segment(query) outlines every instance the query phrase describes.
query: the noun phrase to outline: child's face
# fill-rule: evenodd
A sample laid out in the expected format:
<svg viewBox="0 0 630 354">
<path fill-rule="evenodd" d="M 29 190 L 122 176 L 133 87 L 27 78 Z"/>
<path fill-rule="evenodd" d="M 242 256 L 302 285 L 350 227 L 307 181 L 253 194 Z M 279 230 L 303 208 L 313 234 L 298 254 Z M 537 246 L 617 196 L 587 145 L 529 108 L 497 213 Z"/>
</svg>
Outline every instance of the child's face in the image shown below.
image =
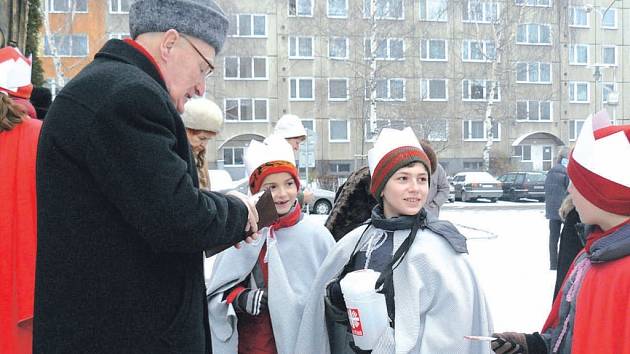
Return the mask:
<svg viewBox="0 0 630 354">
<path fill-rule="evenodd" d="M 429 187 L 429 175 L 425 167 L 422 163 L 416 163 L 410 166 L 404 167 L 395 172 L 387 182 L 382 192 L 383 206 L 385 217 L 389 218 L 404 215 L 416 215 L 421 209 L 425 203 Z"/>
<path fill-rule="evenodd" d="M 279 215 L 283 215 L 288 213 L 296 200 L 298 191 L 295 181 L 289 173 L 285 172 L 269 174 L 264 180 L 262 185 L 261 190 L 267 189 L 271 190 L 274 202 Z"/>
<path fill-rule="evenodd" d="M 599 221 L 597 216 L 599 215 L 599 209 L 584 197 L 575 187 L 573 183 L 569 183 L 568 191 L 572 198 L 575 207 L 580 217 L 581 222 L 585 224 L 590 224 L 599 225 Z"/>
</svg>

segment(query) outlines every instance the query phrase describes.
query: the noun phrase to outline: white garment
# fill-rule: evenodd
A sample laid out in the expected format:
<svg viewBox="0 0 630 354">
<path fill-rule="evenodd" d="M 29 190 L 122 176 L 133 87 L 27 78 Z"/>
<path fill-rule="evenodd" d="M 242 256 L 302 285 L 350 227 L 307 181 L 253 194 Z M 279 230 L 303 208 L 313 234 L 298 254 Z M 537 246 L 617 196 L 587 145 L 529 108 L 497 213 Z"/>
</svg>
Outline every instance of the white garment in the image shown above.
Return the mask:
<svg viewBox="0 0 630 354">
<path fill-rule="evenodd" d="M 304 306 L 309 296 L 309 290 L 321 264 L 335 242 L 330 233 L 323 225 L 316 224 L 307 218 L 303 218 L 296 225 L 275 231 L 275 239 L 269 239 L 267 248 L 268 274 L 268 304 L 276 346 L 279 354 L 292 354 Z M 260 252 L 269 235 L 269 228 L 263 228 L 261 237 L 254 243 L 245 245 L 240 249 L 231 248 L 217 255 L 208 286 L 208 307 L 213 350 L 214 353 L 236 353 L 238 346 L 237 317 L 232 305 L 223 300 L 225 292 L 229 292 L 233 287 L 248 277 L 257 261 Z"/>
<path fill-rule="evenodd" d="M 466 254 L 456 253 L 445 238 L 427 229 L 419 231 L 407 254 L 400 265 L 393 272 L 395 312 L 394 351 L 389 344 L 382 351 L 375 347 L 374 354 L 382 353 L 465 354 L 492 353 L 487 342 L 472 341 L 464 339 L 464 335 L 475 335 L 488 336 L 492 333 L 492 325 L 485 298 Z M 312 295 L 305 308 L 294 353 L 330 353 L 329 339 L 326 328 L 324 306 L 325 287 L 328 282 L 339 275 L 352 256 L 352 251 L 366 226 L 361 226 L 343 237 L 325 260 L 311 290 Z M 408 229 L 394 232 L 394 253 L 410 232 Z M 392 342 L 383 337 L 382 343 Z M 360 243 L 368 241 L 364 237 Z M 384 335 L 391 336 L 391 331 Z"/>
</svg>

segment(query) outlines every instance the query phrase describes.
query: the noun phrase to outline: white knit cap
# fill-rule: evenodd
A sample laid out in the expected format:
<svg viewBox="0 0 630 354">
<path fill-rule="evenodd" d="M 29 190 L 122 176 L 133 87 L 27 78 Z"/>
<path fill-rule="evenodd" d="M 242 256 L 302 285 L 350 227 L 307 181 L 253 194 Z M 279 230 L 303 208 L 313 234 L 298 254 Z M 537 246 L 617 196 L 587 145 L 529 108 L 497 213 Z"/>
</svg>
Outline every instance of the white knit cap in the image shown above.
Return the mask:
<svg viewBox="0 0 630 354">
<path fill-rule="evenodd" d="M 301 122 L 300 118 L 296 115 L 290 114 L 284 114 L 278 121 L 274 129 L 274 134 L 282 137 L 286 139 L 291 138 L 304 136 L 308 135 L 304 127 Z"/>
<path fill-rule="evenodd" d="M 185 110 L 182 115 L 182 119 L 186 128 L 213 132 L 218 133 L 222 129 L 223 123 L 223 116 L 221 108 L 214 102 L 205 98 L 196 98 L 194 99 L 190 99 L 185 105 Z"/>
</svg>

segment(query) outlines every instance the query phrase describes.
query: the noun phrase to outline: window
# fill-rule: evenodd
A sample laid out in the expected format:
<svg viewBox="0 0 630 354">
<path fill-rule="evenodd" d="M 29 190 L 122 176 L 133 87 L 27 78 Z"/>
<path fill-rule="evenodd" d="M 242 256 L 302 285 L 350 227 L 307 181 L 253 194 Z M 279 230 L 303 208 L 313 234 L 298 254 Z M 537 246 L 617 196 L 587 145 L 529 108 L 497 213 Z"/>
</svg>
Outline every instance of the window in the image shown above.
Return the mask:
<svg viewBox="0 0 630 354">
<path fill-rule="evenodd" d="M 76 34 L 70 35 L 56 34 L 52 36 L 53 41 L 52 42 L 57 51 L 57 56 L 68 57 L 83 57 L 87 56 L 89 52 L 88 45 L 88 39 L 87 34 Z M 53 54 L 49 37 L 46 35 L 44 46 L 44 55 L 48 56 L 52 56 Z"/>
<path fill-rule="evenodd" d="M 519 24 L 517 28 L 517 38 L 516 40 L 518 44 L 548 45 L 550 45 L 551 41 L 550 26 L 542 24 Z"/>
<path fill-rule="evenodd" d="M 348 51 L 349 43 L 348 38 L 338 37 L 330 37 L 329 40 L 329 58 L 333 59 L 337 59 L 344 60 L 348 59 Z"/>
<path fill-rule="evenodd" d="M 427 140 L 432 141 L 448 141 L 448 119 L 427 119 L 425 118 L 422 126 L 424 134 Z"/>
<path fill-rule="evenodd" d="M 464 140 L 468 140 L 472 141 L 477 140 L 487 140 L 487 133 L 485 127 L 485 122 L 482 120 L 463 120 L 463 134 Z M 499 122 L 493 120 L 492 127 L 493 141 L 500 141 L 500 126 Z"/>
<path fill-rule="evenodd" d="M 516 5 L 531 6 L 550 7 L 551 5 L 551 0 L 516 0 Z"/>
<path fill-rule="evenodd" d="M 251 121 L 268 121 L 268 99 L 244 98 L 227 98 L 224 100 L 225 114 L 225 118 L 226 122 Z"/>
<path fill-rule="evenodd" d="M 589 46 L 586 44 L 571 44 L 569 48 L 569 63 L 572 65 L 587 65 L 589 60 Z"/>
<path fill-rule="evenodd" d="M 616 46 L 602 46 L 602 58 L 603 64 L 605 64 L 615 66 L 617 65 L 617 55 Z"/>
<path fill-rule="evenodd" d="M 569 90 L 570 102 L 575 103 L 588 103 L 590 98 L 590 84 L 587 82 L 569 82 Z"/>
<path fill-rule="evenodd" d="M 108 39 L 118 39 L 122 40 L 128 38 L 130 38 L 130 34 L 128 33 L 110 33 L 108 37 L 110 38 Z"/>
<path fill-rule="evenodd" d="M 425 40 L 421 40 L 421 60 L 428 61 L 447 61 L 447 41 L 442 39 L 427 39 Z"/>
<path fill-rule="evenodd" d="M 589 13 L 585 7 L 569 7 L 569 27 L 581 27 L 585 28 L 589 27 Z"/>
<path fill-rule="evenodd" d="M 242 166 L 244 165 L 243 156 L 244 148 L 240 147 L 223 147 L 223 154 L 224 166 L 232 166 L 230 167 Z"/>
<path fill-rule="evenodd" d="M 331 163 L 329 164 L 330 172 L 333 173 L 349 173 L 350 171 L 350 164 L 348 163 Z"/>
<path fill-rule="evenodd" d="M 224 76 L 226 80 L 234 79 L 249 80 L 267 80 L 267 57 L 225 57 L 224 68 L 225 66 L 225 71 Z"/>
<path fill-rule="evenodd" d="M 420 19 L 426 21 L 437 21 L 446 22 L 448 17 L 447 16 L 447 10 L 448 0 L 420 0 Z"/>
<path fill-rule="evenodd" d="M 311 78 L 290 78 L 290 85 L 289 89 L 290 91 L 289 95 L 289 99 L 297 101 L 302 100 L 310 101 L 314 100 L 314 80 Z"/>
<path fill-rule="evenodd" d="M 462 99 L 465 101 L 485 101 L 490 98 L 490 94 L 494 85 L 494 81 L 486 80 L 462 80 Z M 500 88 L 497 82 L 496 86 L 493 99 L 496 101 L 500 100 Z"/>
<path fill-rule="evenodd" d="M 572 103 L 589 103 L 589 82 L 569 82 L 569 101 Z"/>
<path fill-rule="evenodd" d="M 230 22 L 229 31 L 228 35 L 236 37 L 267 37 L 266 15 L 239 14 L 229 16 Z"/>
<path fill-rule="evenodd" d="M 484 41 L 464 40 L 462 43 L 462 60 L 464 61 L 479 62 L 492 61 L 496 60 L 496 47 L 494 41 Z"/>
<path fill-rule="evenodd" d="M 483 166 L 483 162 L 479 161 L 465 161 L 467 162 L 463 162 L 463 168 L 467 170 L 480 170 Z M 461 180 L 463 181 L 465 178 L 465 176 L 460 176 L 462 177 Z"/>
<path fill-rule="evenodd" d="M 426 101 L 444 101 L 448 100 L 447 87 L 447 79 L 427 79 L 425 80 L 421 80 L 421 100 Z"/>
<path fill-rule="evenodd" d="M 528 101 L 517 101 L 517 106 L 516 119 L 519 121 L 551 121 L 551 101 L 539 101 L 532 100 Z"/>
<path fill-rule="evenodd" d="M 404 15 L 403 0 L 376 0 L 375 18 L 380 19 L 404 19 Z M 372 18 L 371 8 L 371 4 L 372 0 L 364 0 L 364 18 Z"/>
<path fill-rule="evenodd" d="M 524 63 L 520 62 L 522 63 L 517 63 L 517 82 L 522 83 L 534 83 L 551 84 L 551 63 L 542 63 L 538 62 L 528 63 Z"/>
<path fill-rule="evenodd" d="M 313 15 L 313 7 L 312 0 L 288 0 L 288 16 L 302 16 L 309 17 Z"/>
<path fill-rule="evenodd" d="M 599 10 L 601 11 L 602 19 L 601 28 L 606 29 L 617 29 L 617 10 L 614 8 L 609 8 L 608 11 L 604 12 L 604 10 Z"/>
<path fill-rule="evenodd" d="M 463 14 L 463 22 L 488 23 L 492 23 L 498 20 L 499 13 L 498 4 L 491 2 L 483 2 L 475 0 L 471 0 L 467 2 L 467 6 Z"/>
<path fill-rule="evenodd" d="M 46 8 L 48 12 L 82 12 L 84 13 L 88 11 L 88 0 L 45 0 Z M 129 6 L 127 3 L 127 10 Z M 114 2 L 117 0 L 111 0 Z"/>
<path fill-rule="evenodd" d="M 569 140 L 571 141 L 575 141 L 579 135 L 580 132 L 582 128 L 584 121 L 585 120 L 569 120 Z"/>
<path fill-rule="evenodd" d="M 602 102 L 604 103 L 608 103 L 610 93 L 615 92 L 617 91 L 616 84 L 617 83 L 611 82 L 605 82 L 603 83 L 602 84 Z"/>
<path fill-rule="evenodd" d="M 313 37 L 301 37 L 289 36 L 289 59 L 313 59 Z"/>
<path fill-rule="evenodd" d="M 301 118 L 300 120 L 302 124 L 307 131 L 309 130 L 313 132 L 315 132 L 315 120 L 313 119 L 307 119 Z"/>
<path fill-rule="evenodd" d="M 376 82 L 376 96 L 377 100 L 384 101 L 405 101 L 405 79 L 377 79 Z M 366 99 L 370 99 L 369 85 L 366 84 Z"/>
<path fill-rule="evenodd" d="M 130 4 L 130 0 L 109 0 L 110 2 L 110 13 L 119 14 L 125 14 L 129 12 Z"/>
<path fill-rule="evenodd" d="M 329 142 L 349 142 L 349 121 L 345 120 L 333 119 L 329 119 Z"/>
<path fill-rule="evenodd" d="M 377 39 L 377 47 L 375 51 L 377 61 L 378 60 L 404 60 L 404 39 Z M 370 39 L 364 39 L 364 46 L 365 50 L 364 54 L 366 59 L 371 57 L 371 48 Z"/>
<path fill-rule="evenodd" d="M 518 157 L 522 161 L 531 161 L 531 145 L 517 145 L 519 146 L 514 146 L 513 153 L 514 157 Z M 513 178 L 516 175 L 512 175 Z"/>
<path fill-rule="evenodd" d="M 328 96 L 329 101 L 346 101 L 348 98 L 348 79 L 343 78 L 337 79 L 332 78 L 328 80 L 329 85 L 329 89 Z"/>
<path fill-rule="evenodd" d="M 327 16 L 331 18 L 347 18 L 348 14 L 348 4 L 347 0 L 327 0 Z"/>
</svg>

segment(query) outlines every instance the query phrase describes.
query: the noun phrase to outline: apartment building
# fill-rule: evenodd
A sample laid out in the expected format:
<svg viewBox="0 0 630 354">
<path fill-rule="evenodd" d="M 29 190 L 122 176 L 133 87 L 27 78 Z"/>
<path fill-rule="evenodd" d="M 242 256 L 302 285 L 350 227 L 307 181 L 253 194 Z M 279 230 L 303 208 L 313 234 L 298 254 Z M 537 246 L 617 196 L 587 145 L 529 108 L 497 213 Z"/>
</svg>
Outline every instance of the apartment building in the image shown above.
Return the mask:
<svg viewBox="0 0 630 354">
<path fill-rule="evenodd" d="M 508 0 L 486 1 L 446 0 L 218 0 L 231 19 L 230 37 L 216 62 L 217 72 L 207 83 L 207 95 L 224 108 L 226 122 L 224 130 L 208 147 L 210 167 L 228 170 L 235 179 L 244 176 L 243 149 L 251 139 L 261 139 L 271 133 L 278 118 L 285 113 L 298 114 L 312 133 L 308 154 L 302 152 L 300 166 L 311 165 L 310 176 L 316 176 L 323 184 L 333 187 L 353 170 L 367 163 L 366 154 L 381 127 L 412 126 L 420 138 L 428 139 L 439 153 L 440 161 L 449 173 L 482 169 L 484 148 L 492 134 L 491 161 L 496 169 L 544 170 L 549 168 L 558 148 L 572 144 L 587 114 L 603 108 L 608 109 L 614 122 L 623 123 L 624 113 L 629 110 L 628 63 L 630 32 L 630 8 L 623 1 L 603 0 Z M 109 37 L 123 38 L 128 32 L 127 15 L 129 0 L 94 1 L 82 0 L 87 6 L 84 16 L 93 20 L 100 34 L 89 35 L 88 58 Z"/>
</svg>

